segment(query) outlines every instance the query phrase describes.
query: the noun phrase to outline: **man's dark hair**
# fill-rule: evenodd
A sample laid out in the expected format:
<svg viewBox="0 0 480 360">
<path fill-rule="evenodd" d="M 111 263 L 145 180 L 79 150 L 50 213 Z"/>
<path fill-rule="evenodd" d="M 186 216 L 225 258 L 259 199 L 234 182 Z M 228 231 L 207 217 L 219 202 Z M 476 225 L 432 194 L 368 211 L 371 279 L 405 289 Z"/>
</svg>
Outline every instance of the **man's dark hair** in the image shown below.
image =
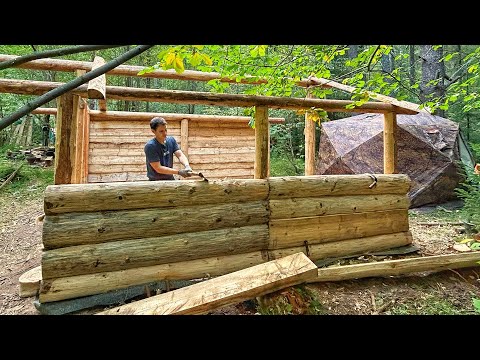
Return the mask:
<svg viewBox="0 0 480 360">
<path fill-rule="evenodd" d="M 156 130 L 158 126 L 163 125 L 167 125 L 167 123 L 165 119 L 161 117 L 155 117 L 151 119 L 150 123 L 150 127 L 152 130 Z"/>
</svg>

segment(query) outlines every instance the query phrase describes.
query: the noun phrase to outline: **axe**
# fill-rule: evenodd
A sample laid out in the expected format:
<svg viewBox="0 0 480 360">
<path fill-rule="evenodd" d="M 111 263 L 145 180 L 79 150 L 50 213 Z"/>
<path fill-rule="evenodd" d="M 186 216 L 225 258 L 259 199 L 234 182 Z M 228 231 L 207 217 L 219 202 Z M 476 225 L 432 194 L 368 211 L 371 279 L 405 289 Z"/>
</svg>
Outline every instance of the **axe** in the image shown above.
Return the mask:
<svg viewBox="0 0 480 360">
<path fill-rule="evenodd" d="M 197 172 L 189 171 L 190 174 L 194 176 L 198 176 L 202 178 L 207 182 L 208 182 L 208 179 L 206 178 L 205 177 L 201 172 Z"/>
</svg>

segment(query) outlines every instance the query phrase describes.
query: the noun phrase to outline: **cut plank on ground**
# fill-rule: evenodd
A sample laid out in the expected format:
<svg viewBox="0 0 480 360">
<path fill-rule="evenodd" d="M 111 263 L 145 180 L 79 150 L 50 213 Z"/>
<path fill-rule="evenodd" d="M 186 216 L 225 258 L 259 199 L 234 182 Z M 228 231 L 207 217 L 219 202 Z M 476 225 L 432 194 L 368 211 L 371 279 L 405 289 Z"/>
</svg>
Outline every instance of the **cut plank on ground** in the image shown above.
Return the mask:
<svg viewBox="0 0 480 360">
<path fill-rule="evenodd" d="M 440 271 L 448 269 L 452 269 L 468 267 L 480 266 L 480 251 L 470 253 L 452 254 L 422 257 L 360 264 L 322 268 L 318 269 L 318 276 L 307 281 L 308 283 L 315 282 L 338 281 L 379 276 L 395 276 L 418 272 L 431 271 Z"/>
<path fill-rule="evenodd" d="M 288 256 L 234 272 L 193 285 L 104 311 L 97 314 L 106 315 L 162 315 L 185 314 L 205 314 L 215 309 L 234 304 L 259 296 L 302 283 L 317 276 L 317 266 L 303 253 L 296 253 Z"/>
<path fill-rule="evenodd" d="M 20 285 L 19 292 L 19 297 L 26 297 L 35 296 L 39 290 L 40 286 L 40 283 L 42 279 L 41 266 L 38 266 L 32 269 L 31 269 L 20 276 L 19 281 Z"/>
</svg>

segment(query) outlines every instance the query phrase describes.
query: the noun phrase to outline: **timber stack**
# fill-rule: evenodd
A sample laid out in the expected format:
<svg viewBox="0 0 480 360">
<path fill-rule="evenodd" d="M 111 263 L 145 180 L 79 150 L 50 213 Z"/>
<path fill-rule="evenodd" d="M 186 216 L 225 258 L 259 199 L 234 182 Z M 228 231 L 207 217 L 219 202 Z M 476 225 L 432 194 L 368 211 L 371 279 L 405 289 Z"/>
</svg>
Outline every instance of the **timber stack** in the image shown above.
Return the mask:
<svg viewBox="0 0 480 360">
<path fill-rule="evenodd" d="M 42 278 L 39 301 L 44 303 L 97 294 L 161 280 L 186 280 L 212 277 L 226 274 L 303 251 L 313 262 L 322 258 L 351 255 L 403 246 L 412 243 L 408 220 L 410 178 L 404 174 L 378 175 L 372 187 L 372 175 L 323 175 L 280 177 L 263 179 L 229 179 L 206 182 L 194 180 L 163 182 L 144 181 L 112 183 L 51 185 L 46 188 L 44 201 L 45 217 L 43 228 Z"/>
</svg>

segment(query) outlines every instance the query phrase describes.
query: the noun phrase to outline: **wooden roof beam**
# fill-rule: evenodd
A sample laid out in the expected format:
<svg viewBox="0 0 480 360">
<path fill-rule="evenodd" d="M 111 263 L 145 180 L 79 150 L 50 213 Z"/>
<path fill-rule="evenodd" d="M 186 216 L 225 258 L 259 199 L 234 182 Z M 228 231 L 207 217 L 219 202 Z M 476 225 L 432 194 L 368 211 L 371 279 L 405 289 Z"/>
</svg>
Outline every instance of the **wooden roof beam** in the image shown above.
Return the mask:
<svg viewBox="0 0 480 360">
<path fill-rule="evenodd" d="M 122 87 L 118 86 L 107 86 L 106 90 L 109 95 L 109 99 L 174 103 L 199 104 L 218 106 L 241 107 L 263 106 L 273 109 L 288 109 L 293 110 L 317 108 L 330 112 L 365 113 L 387 113 L 392 112 L 402 114 L 415 114 L 419 111 L 405 109 L 388 103 L 376 102 L 367 102 L 357 107 L 350 109 L 344 107 L 355 102 L 348 100 L 342 100 L 295 98 L 265 96 L 200 92 Z M 12 93 L 28 95 L 40 95 L 64 84 L 63 83 L 25 80 L 0 79 L 0 93 Z M 73 90 L 73 93 L 84 97 L 88 97 L 87 85 L 81 85 Z"/>
</svg>

